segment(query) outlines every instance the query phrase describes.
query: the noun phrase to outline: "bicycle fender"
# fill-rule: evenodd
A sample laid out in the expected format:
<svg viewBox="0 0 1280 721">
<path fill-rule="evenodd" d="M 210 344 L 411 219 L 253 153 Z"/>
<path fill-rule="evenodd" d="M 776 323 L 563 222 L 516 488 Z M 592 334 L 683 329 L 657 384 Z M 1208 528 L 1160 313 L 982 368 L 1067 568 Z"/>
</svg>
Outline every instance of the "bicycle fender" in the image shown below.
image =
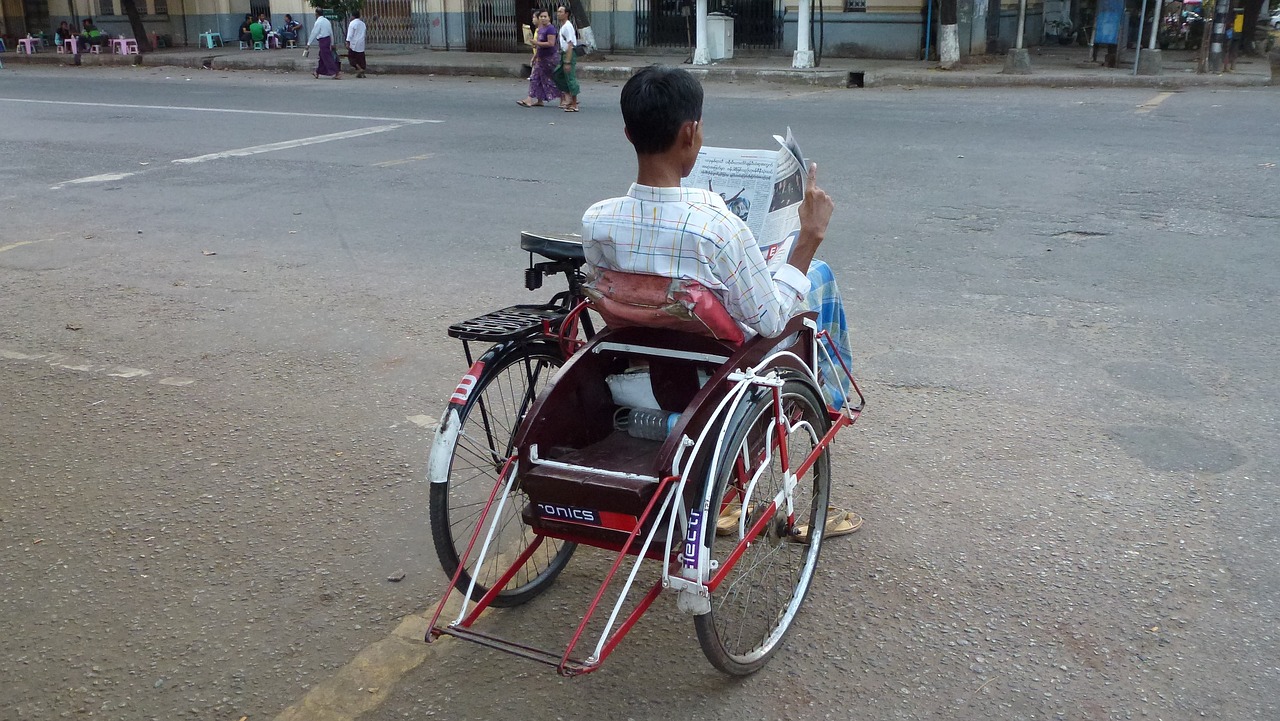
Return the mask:
<svg viewBox="0 0 1280 721">
<path fill-rule="evenodd" d="M 460 431 L 461 425 L 458 407 L 451 404 L 448 408 L 444 417 L 439 424 L 436 431 L 428 461 L 427 478 L 430 483 L 447 483 L 451 457 L 450 450 L 453 446 Z"/>
</svg>

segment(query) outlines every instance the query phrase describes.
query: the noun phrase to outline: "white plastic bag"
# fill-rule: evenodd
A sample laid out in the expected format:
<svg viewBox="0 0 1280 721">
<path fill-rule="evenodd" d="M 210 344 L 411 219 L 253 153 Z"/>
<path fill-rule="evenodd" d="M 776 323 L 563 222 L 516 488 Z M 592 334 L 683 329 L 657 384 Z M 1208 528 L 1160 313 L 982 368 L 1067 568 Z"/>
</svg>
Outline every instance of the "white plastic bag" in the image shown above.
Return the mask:
<svg viewBox="0 0 1280 721">
<path fill-rule="evenodd" d="M 632 368 L 623 373 L 608 375 L 605 379 L 615 405 L 631 408 L 658 408 L 659 406 L 652 389 L 650 374 L 647 368 Z"/>
<path fill-rule="evenodd" d="M 303 58 L 308 58 L 309 56 L 309 47 L 305 48 L 304 49 L 302 55 Z"/>
</svg>

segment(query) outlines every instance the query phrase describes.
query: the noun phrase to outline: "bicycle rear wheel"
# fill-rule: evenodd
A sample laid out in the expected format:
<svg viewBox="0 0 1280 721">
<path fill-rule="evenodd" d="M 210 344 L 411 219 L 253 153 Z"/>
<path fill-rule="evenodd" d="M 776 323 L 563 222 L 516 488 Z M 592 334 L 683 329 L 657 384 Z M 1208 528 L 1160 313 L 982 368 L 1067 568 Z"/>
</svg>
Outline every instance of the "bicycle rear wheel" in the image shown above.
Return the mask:
<svg viewBox="0 0 1280 721">
<path fill-rule="evenodd" d="M 762 533 L 749 545 L 711 597 L 711 612 L 695 617 L 695 625 L 701 649 L 713 665 L 729 675 L 748 675 L 763 667 L 776 650 L 804 600 L 812 580 L 820 552 L 830 492 L 830 460 L 825 448 L 804 476 L 798 478 L 793 497 L 794 518 L 789 519 L 786 507 L 777 507 Z M 784 466 L 772 392 L 767 388 L 755 393 L 725 429 L 730 440 L 721 456 L 711 508 L 714 514 L 726 508 L 728 499 L 742 501 L 748 530 L 757 522 L 783 486 L 785 472 L 796 468 L 811 454 L 831 423 L 823 404 L 810 384 L 789 379 L 781 389 L 783 414 L 793 430 L 785 435 L 788 463 Z M 722 567 L 742 537 L 737 526 L 731 534 L 718 536 L 711 530 L 709 559 Z M 808 529 L 808 540 L 798 543 L 794 532 L 802 525 Z M 759 474 L 754 489 L 748 482 Z"/>
<path fill-rule="evenodd" d="M 494 347 L 479 359 L 485 366 L 460 411 L 451 405 L 441 422 L 432 451 L 431 468 L 444 469 L 443 458 L 448 457 L 448 470 L 432 470 L 429 506 L 432 534 L 436 552 L 445 573 L 452 577 L 502 469 L 513 450 L 514 435 L 529 408 L 564 361 L 557 344 L 541 342 Z M 483 532 L 456 584 L 464 594 L 474 575 L 477 583 L 471 600 L 479 600 L 536 537 L 520 516 L 529 499 L 518 486 L 511 488 L 483 568 L 474 567 L 484 538 Z M 502 607 L 523 604 L 547 588 L 564 568 L 575 549 L 575 544 L 547 538 L 493 601 L 492 605 Z M 456 422 L 449 416 L 457 412 Z"/>
</svg>

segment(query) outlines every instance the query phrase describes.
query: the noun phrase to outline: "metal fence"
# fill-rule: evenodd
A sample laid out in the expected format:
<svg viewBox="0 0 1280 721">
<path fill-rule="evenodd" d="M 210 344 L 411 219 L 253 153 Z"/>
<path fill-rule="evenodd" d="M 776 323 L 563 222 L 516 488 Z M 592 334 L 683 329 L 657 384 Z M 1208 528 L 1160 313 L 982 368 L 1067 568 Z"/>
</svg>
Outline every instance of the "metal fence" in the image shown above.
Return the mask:
<svg viewBox="0 0 1280 721">
<path fill-rule="evenodd" d="M 734 47 L 748 49 L 776 49 L 781 47 L 784 13 L 783 0 L 708 0 L 709 12 L 721 12 L 734 18 Z M 695 22 L 693 0 L 639 0 L 636 12 L 636 44 L 640 47 L 688 48 L 692 46 L 692 35 Z"/>
<path fill-rule="evenodd" d="M 466 39 L 467 50 L 475 52 L 515 52 L 523 49 L 523 37 L 519 23 L 528 21 L 528 17 L 520 18 L 518 14 L 515 0 L 466 0 L 464 9 L 465 15 Z"/>
<path fill-rule="evenodd" d="M 365 0 L 361 15 L 366 20 L 368 43 L 380 44 L 428 45 L 429 41 L 429 29 L 426 22 L 427 16 L 427 0 Z"/>
</svg>

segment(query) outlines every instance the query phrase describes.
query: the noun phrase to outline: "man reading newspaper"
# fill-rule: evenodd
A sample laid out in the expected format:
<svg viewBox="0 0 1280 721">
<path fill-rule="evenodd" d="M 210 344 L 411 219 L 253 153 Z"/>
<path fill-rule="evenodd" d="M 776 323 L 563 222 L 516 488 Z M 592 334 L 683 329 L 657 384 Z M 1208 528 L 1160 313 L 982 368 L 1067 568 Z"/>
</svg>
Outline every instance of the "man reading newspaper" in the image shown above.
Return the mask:
<svg viewBox="0 0 1280 721">
<path fill-rule="evenodd" d="M 816 165 L 809 165 L 803 199 L 798 208 L 799 230 L 784 261 L 771 270 L 746 222 L 726 205 L 726 199 L 713 190 L 680 185 L 693 170 L 702 146 L 702 86 L 683 69 L 654 66 L 639 71 L 625 85 L 620 96 L 626 136 L 635 148 L 638 166 L 637 179 L 625 196 L 598 202 L 584 213 L 582 235 L 589 276 L 603 270 L 648 274 L 695 281 L 712 290 L 733 318 L 753 332 L 776 338 L 794 314 L 808 310 L 817 311 L 819 328 L 828 331 L 846 365 L 850 357 L 844 308 L 835 279 L 827 264 L 813 257 L 825 236 L 834 207 L 831 197 L 816 184 Z M 819 364 L 828 403 L 838 408 L 845 403 L 839 388 L 840 369 Z M 863 520 L 852 512 L 834 511 L 828 516 L 828 536 L 854 532 Z"/>
</svg>

